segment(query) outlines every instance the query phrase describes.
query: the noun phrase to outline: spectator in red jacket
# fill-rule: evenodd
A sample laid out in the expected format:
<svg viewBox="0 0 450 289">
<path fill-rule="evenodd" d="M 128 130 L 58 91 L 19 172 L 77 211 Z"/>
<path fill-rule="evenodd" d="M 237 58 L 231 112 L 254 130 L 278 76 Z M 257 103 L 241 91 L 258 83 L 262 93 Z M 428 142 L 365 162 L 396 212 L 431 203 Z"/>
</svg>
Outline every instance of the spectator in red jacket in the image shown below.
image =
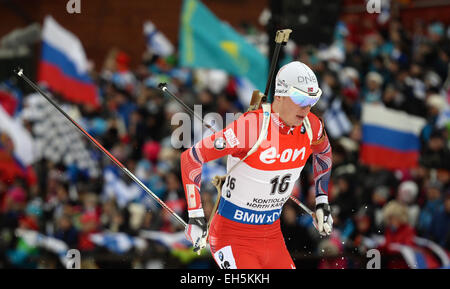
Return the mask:
<svg viewBox="0 0 450 289">
<path fill-rule="evenodd" d="M 81 251 L 91 251 L 95 248 L 95 244 L 91 241 L 90 236 L 95 233 L 98 232 L 98 220 L 95 214 L 91 213 L 85 213 L 81 216 L 80 220 L 81 226 L 81 232 L 79 236 L 79 241 L 78 246 Z"/>
<path fill-rule="evenodd" d="M 409 225 L 408 220 L 408 211 L 406 206 L 394 200 L 389 202 L 383 209 L 383 213 L 385 228 L 385 236 L 386 240 L 384 246 L 387 247 L 391 243 L 398 243 L 406 245 L 413 245 L 413 239 L 416 234 L 414 228 Z"/>
<path fill-rule="evenodd" d="M 395 243 L 398 244 L 412 246 L 414 245 L 414 237 L 417 235 L 414 229 L 408 222 L 409 215 L 408 212 L 408 208 L 403 204 L 395 200 L 391 200 L 383 209 L 383 216 L 385 228 L 385 232 L 384 234 L 385 240 L 384 244 L 379 247 L 381 254 L 386 260 L 386 266 L 391 269 L 396 268 L 408 268 L 401 255 L 399 255 L 397 251 L 392 249 L 390 245 Z"/>
</svg>

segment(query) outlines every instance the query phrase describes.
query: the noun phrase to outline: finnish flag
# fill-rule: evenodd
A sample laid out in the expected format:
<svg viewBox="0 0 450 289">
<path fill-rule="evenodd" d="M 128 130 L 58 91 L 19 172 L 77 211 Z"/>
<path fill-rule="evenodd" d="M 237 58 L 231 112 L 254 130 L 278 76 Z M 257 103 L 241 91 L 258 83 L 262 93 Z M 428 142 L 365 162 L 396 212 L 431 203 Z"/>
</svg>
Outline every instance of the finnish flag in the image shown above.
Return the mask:
<svg viewBox="0 0 450 289">
<path fill-rule="evenodd" d="M 168 248 L 180 249 L 184 249 L 188 248 L 192 246 L 191 242 L 187 240 L 183 231 L 171 233 L 172 232 L 166 232 L 151 230 L 141 230 L 139 234 L 140 237 L 157 242 L 159 244 L 164 246 Z"/>
<path fill-rule="evenodd" d="M 147 48 L 154 53 L 163 57 L 171 56 L 174 52 L 174 48 L 171 42 L 167 39 L 163 33 L 158 30 L 154 24 L 150 21 L 146 21 L 144 24 L 144 33 L 146 37 L 147 44 Z"/>
<path fill-rule="evenodd" d="M 335 139 L 339 138 L 344 135 L 348 134 L 352 128 L 352 124 L 345 113 L 342 109 L 342 103 L 339 98 L 334 99 L 329 108 L 324 115 L 325 124 L 327 129 L 327 133 L 329 134 L 331 138 Z"/>
<path fill-rule="evenodd" d="M 51 237 L 47 236 L 36 231 L 23 229 L 16 229 L 15 233 L 17 237 L 22 238 L 29 246 L 34 247 L 42 248 L 57 255 L 61 263 L 65 266 L 67 261 L 66 254 L 69 248 L 67 244 L 61 240 Z"/>
<path fill-rule="evenodd" d="M 120 171 L 115 167 L 109 166 L 104 169 L 104 185 L 103 190 L 102 197 L 106 200 L 113 198 L 115 199 L 120 208 L 124 208 L 129 203 L 141 196 L 141 190 L 135 182 L 128 184 L 120 177 Z"/>
<path fill-rule="evenodd" d="M 115 233 L 106 232 L 104 233 L 98 233 L 90 235 L 90 240 L 96 244 L 96 245 L 105 247 L 112 252 L 118 254 L 122 254 L 127 252 L 133 248 L 137 248 L 139 250 L 143 250 L 148 246 L 143 238 L 133 237 L 121 232 Z"/>
</svg>

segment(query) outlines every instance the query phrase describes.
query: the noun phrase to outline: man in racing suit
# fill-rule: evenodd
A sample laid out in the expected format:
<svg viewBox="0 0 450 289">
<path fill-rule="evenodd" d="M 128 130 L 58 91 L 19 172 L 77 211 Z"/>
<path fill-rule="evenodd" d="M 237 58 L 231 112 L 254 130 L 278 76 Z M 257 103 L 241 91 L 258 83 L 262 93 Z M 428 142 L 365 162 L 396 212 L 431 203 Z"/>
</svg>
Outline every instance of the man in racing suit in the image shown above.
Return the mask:
<svg viewBox="0 0 450 289">
<path fill-rule="evenodd" d="M 296 268 L 286 247 L 280 227 L 280 216 L 283 205 L 289 198 L 295 183 L 307 161 L 312 153 L 316 200 L 314 223 L 321 235 L 330 235 L 332 228 L 332 220 L 328 203 L 328 185 L 331 169 L 331 148 L 321 120 L 309 110 L 318 101 L 321 94 L 317 79 L 312 70 L 303 63 L 296 61 L 283 66 L 277 74 L 274 100 L 271 106 L 270 121 L 266 138 L 254 153 L 247 157 L 229 173 L 223 185 L 218 208 L 209 227 L 209 242 L 214 259 L 221 268 L 255 269 L 268 268 Z M 185 231 L 186 237 L 194 244 L 194 251 L 206 246 L 207 227 L 200 196 L 200 188 L 202 164 L 228 155 L 227 171 L 244 158 L 259 136 L 264 112 L 260 109 L 245 113 L 221 131 L 203 139 L 182 154 L 181 159 L 182 178 L 188 205 L 189 221 Z"/>
</svg>

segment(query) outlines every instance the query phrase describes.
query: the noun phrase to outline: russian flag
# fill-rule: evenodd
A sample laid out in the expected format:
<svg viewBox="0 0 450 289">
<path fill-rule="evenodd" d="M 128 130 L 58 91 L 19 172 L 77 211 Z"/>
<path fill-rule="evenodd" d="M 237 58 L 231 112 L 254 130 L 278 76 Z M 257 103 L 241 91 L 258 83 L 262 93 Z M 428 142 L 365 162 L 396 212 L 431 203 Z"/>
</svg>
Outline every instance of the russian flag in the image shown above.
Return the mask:
<svg viewBox="0 0 450 289">
<path fill-rule="evenodd" d="M 18 101 L 16 97 L 11 93 L 9 91 L 5 90 L 0 85 L 0 104 L 8 114 L 10 116 L 14 116 L 18 106 Z"/>
<path fill-rule="evenodd" d="M 49 88 L 63 95 L 66 100 L 76 103 L 92 104 L 95 107 L 99 107 L 99 101 L 96 87 L 88 75 L 88 62 L 84 50 L 80 41 L 75 35 L 58 24 L 51 16 L 47 16 L 44 21 L 43 33 L 42 56 L 39 66 L 38 77 L 39 82 L 47 84 Z"/>
<path fill-rule="evenodd" d="M 377 165 L 389 169 L 395 169 L 412 168 L 417 166 L 419 157 L 420 145 L 419 135 L 426 122 L 425 119 L 407 114 L 406 112 L 390 109 L 378 104 L 364 104 L 362 110 L 362 145 L 360 153 L 360 158 L 363 163 L 370 165 Z"/>
</svg>

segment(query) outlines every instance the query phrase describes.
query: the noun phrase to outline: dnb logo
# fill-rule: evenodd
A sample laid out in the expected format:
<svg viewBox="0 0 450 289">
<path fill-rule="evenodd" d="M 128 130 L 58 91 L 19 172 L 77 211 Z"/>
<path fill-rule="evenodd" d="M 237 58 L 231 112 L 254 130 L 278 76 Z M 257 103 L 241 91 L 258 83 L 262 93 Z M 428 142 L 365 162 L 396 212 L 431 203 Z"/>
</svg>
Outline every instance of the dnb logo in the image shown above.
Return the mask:
<svg viewBox="0 0 450 289">
<path fill-rule="evenodd" d="M 297 79 L 299 84 L 308 84 L 317 83 L 317 78 L 316 80 L 315 76 L 309 75 L 307 76 L 298 76 Z"/>
</svg>

